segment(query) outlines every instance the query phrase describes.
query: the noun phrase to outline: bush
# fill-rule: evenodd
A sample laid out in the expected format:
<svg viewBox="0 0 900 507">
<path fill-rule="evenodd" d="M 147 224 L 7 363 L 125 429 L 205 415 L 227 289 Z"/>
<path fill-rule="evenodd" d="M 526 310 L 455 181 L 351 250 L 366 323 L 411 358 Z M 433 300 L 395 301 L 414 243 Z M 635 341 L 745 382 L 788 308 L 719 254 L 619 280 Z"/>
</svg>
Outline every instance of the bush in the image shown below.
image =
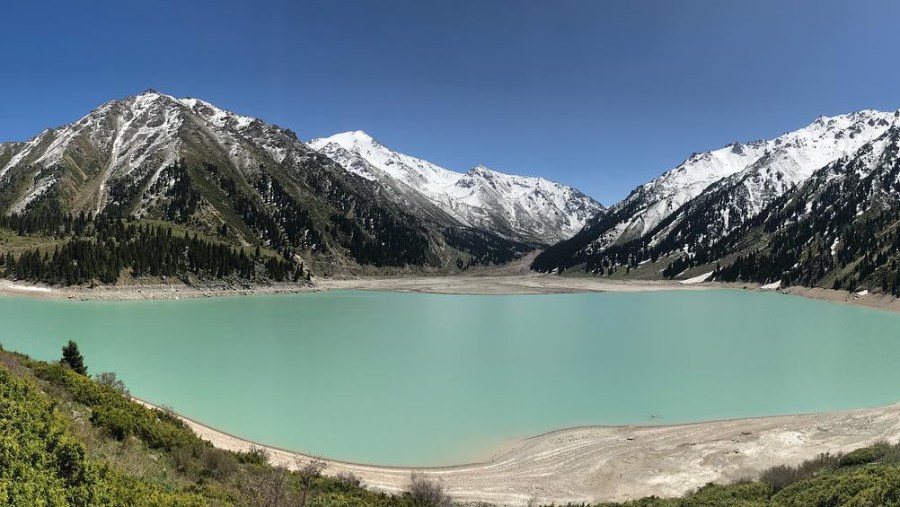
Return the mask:
<svg viewBox="0 0 900 507">
<path fill-rule="evenodd" d="M 335 480 L 344 488 L 358 488 L 362 486 L 362 480 L 353 473 L 348 471 L 341 471 L 335 476 Z"/>
<path fill-rule="evenodd" d="M 243 464 L 264 465 L 268 464 L 269 454 L 264 448 L 253 446 L 246 452 L 240 452 L 236 453 L 238 461 Z"/>
<path fill-rule="evenodd" d="M 173 466 L 180 472 L 193 478 L 210 478 L 221 481 L 230 477 L 237 471 L 238 463 L 237 457 L 229 452 L 217 449 L 205 443 L 175 448 L 169 453 L 172 459 Z"/>
<path fill-rule="evenodd" d="M 761 474 L 760 481 L 770 486 L 775 493 L 797 482 L 814 477 L 824 472 L 831 471 L 838 468 L 841 457 L 840 455 L 832 455 L 828 453 L 823 453 L 815 458 L 805 461 L 795 467 L 781 465 L 768 469 Z"/>
<path fill-rule="evenodd" d="M 35 362 L 31 366 L 37 376 L 67 391 L 76 402 L 86 405 L 92 410 L 91 422 L 99 428 L 107 431 L 110 435 L 119 440 L 134 436 L 142 440 L 150 447 L 156 449 L 170 450 L 175 448 L 194 445 L 202 441 L 175 416 L 160 410 L 150 409 L 133 402 L 108 385 L 101 385 L 60 365 Z"/>
<path fill-rule="evenodd" d="M 6 367 L 0 367 L 0 432 L 0 505 L 185 505 L 205 505 L 198 496 L 187 493 L 173 493 L 164 491 L 161 486 L 132 479 L 88 458 L 84 444 L 71 434 L 69 424 L 55 409 L 56 403 L 29 380 L 15 377 Z M 69 369 L 67 375 L 79 375 Z M 54 368 L 65 369 L 57 364 Z"/>
<path fill-rule="evenodd" d="M 411 481 L 409 493 L 415 505 L 422 507 L 448 507 L 452 506 L 452 499 L 446 494 L 442 483 L 429 480 L 419 473 L 413 472 L 411 475 Z"/>
<path fill-rule="evenodd" d="M 129 392 L 122 380 L 118 379 L 117 375 L 113 372 L 102 372 L 95 375 L 94 379 L 98 384 L 107 386 L 118 392 L 124 396 L 129 396 Z"/>
<path fill-rule="evenodd" d="M 878 443 L 869 447 L 857 449 L 841 457 L 839 461 L 839 466 L 844 467 L 861 465 L 874 463 L 880 461 L 885 455 L 890 447 L 885 443 Z"/>
</svg>

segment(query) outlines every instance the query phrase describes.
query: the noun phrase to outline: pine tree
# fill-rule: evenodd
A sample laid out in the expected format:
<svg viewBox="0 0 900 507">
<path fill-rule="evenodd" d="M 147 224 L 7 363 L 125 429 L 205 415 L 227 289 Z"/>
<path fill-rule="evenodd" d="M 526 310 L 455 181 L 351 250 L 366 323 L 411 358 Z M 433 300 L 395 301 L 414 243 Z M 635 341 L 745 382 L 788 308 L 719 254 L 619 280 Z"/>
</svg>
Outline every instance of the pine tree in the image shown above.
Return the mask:
<svg viewBox="0 0 900 507">
<path fill-rule="evenodd" d="M 82 375 L 87 375 L 87 368 L 84 364 L 84 358 L 80 352 L 77 345 L 74 341 L 69 340 L 68 344 L 62 348 L 62 356 L 61 363 L 70 367 L 74 371 Z"/>
</svg>

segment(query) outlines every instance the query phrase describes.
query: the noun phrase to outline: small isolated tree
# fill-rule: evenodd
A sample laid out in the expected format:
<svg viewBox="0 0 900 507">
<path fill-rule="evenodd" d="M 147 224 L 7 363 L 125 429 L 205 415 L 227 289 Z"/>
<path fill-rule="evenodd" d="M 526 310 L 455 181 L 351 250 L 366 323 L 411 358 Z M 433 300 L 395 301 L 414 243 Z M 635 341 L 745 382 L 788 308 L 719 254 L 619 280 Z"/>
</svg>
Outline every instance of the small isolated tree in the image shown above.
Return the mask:
<svg viewBox="0 0 900 507">
<path fill-rule="evenodd" d="M 357 476 L 353 473 L 348 471 L 341 471 L 334 477 L 340 484 L 346 488 L 350 489 L 354 488 L 358 488 L 362 486 L 362 480 Z"/>
<path fill-rule="evenodd" d="M 244 489 L 249 495 L 250 505 L 261 507 L 274 507 L 290 505 L 296 505 L 293 498 L 289 471 L 282 467 L 265 467 L 257 470 L 250 476 L 244 478 L 245 482 Z"/>
<path fill-rule="evenodd" d="M 66 346 L 63 346 L 61 364 L 67 365 L 69 367 L 78 374 L 87 375 L 87 368 L 84 363 L 84 358 L 80 352 L 76 342 L 69 340 Z"/>
<path fill-rule="evenodd" d="M 317 481 L 326 467 L 326 463 L 318 458 L 305 463 L 299 458 L 296 463 L 297 467 L 297 476 L 300 489 L 300 497 L 299 506 L 304 507 L 307 501 L 314 489 Z"/>
<path fill-rule="evenodd" d="M 441 482 L 428 480 L 422 473 L 412 472 L 409 492 L 416 506 L 425 507 L 450 507 L 453 505 L 451 497 L 447 495 Z"/>
<path fill-rule="evenodd" d="M 124 383 L 114 372 L 102 372 L 95 375 L 94 378 L 97 383 L 108 386 L 119 392 L 121 394 L 127 396 L 129 392 Z"/>
</svg>

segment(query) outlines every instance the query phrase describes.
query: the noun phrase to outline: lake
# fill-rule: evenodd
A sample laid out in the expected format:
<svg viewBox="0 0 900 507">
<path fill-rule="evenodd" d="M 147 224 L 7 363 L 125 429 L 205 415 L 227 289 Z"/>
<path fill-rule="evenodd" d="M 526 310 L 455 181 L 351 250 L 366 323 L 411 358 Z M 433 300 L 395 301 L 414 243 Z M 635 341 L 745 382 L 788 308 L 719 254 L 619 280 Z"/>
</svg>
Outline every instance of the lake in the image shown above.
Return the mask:
<svg viewBox="0 0 900 507">
<path fill-rule="evenodd" d="M 878 406 L 900 400 L 900 315 L 783 295 L 729 290 L 680 292 L 481 296 L 335 291 L 305 294 L 163 301 L 83 302 L 0 297 L 1 345 L 47 361 L 59 359 L 61 346 L 69 339 L 77 340 L 91 372 L 116 371 L 134 395 L 230 433 L 265 444 L 356 462 L 418 466 L 457 464 L 486 458 L 501 442 L 577 425 L 661 424 Z"/>
</svg>

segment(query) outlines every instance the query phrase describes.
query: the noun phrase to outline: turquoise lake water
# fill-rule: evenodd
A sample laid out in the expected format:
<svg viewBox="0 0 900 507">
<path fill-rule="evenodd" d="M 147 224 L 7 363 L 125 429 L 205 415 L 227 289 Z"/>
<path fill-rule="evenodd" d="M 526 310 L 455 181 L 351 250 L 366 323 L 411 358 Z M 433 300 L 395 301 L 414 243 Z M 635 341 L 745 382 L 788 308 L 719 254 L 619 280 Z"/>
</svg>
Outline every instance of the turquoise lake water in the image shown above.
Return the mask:
<svg viewBox="0 0 900 507">
<path fill-rule="evenodd" d="M 561 428 L 582 425 L 659 424 L 876 406 L 900 401 L 900 315 L 775 294 L 724 290 L 620 294 L 608 293 L 512 296 L 473 296 L 339 291 L 306 294 L 167 301 L 81 302 L 0 297 L 0 344 L 40 359 L 56 360 L 68 338 L 78 341 L 91 373 L 115 370 L 135 395 L 236 435 L 263 443 L 355 462 L 420 466 L 462 463 L 484 458 L 502 442 Z"/>
</svg>

